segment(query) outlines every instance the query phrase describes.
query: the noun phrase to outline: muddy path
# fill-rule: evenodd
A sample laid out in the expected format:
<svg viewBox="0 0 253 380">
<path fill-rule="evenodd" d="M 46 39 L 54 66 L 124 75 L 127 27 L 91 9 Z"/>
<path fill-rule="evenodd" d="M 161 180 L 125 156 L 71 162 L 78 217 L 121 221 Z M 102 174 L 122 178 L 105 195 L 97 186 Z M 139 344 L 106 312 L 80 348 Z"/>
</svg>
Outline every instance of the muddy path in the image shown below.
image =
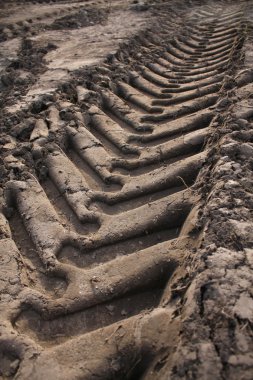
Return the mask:
<svg viewBox="0 0 253 380">
<path fill-rule="evenodd" d="M 25 16 L 15 2 L 5 9 L 1 46 L 5 48 L 2 61 L 1 161 L 0 260 L 0 377 L 4 379 L 178 379 L 252 379 L 253 364 L 252 327 L 253 320 L 252 197 L 253 108 L 252 25 L 253 6 L 251 2 L 150 2 L 145 4 L 115 1 L 108 6 L 108 2 L 43 2 L 38 16 L 38 4 L 23 3 L 34 15 L 33 28 L 24 30 Z M 31 77 L 23 82 L 16 82 L 14 71 L 25 78 L 24 72 Z M 15 55 L 9 47 L 17 42 L 21 44 Z M 86 43 L 95 37 L 95 29 L 98 36 L 93 46 Z M 46 9 L 59 9 L 53 18 Z M 40 23 L 44 16 L 47 20 L 42 31 Z M 21 27 L 13 32 L 13 21 Z M 129 34 L 127 16 L 133 28 Z M 10 16 L 11 7 L 15 7 L 14 18 Z"/>
</svg>

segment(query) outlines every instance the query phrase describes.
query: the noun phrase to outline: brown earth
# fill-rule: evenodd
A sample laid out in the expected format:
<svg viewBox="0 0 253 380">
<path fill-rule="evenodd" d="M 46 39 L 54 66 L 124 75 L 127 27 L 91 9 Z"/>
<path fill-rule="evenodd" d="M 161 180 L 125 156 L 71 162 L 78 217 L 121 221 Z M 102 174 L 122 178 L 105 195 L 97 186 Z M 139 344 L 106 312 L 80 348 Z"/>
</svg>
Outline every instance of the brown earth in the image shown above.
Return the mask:
<svg viewBox="0 0 253 380">
<path fill-rule="evenodd" d="M 0 379 L 47 379 L 94 379 L 251 380 L 253 371 L 253 236 L 252 232 L 253 186 L 253 66 L 252 27 L 253 3 L 249 1 L 93 1 L 3 1 L 0 19 L 0 152 L 1 205 L 0 213 Z"/>
</svg>

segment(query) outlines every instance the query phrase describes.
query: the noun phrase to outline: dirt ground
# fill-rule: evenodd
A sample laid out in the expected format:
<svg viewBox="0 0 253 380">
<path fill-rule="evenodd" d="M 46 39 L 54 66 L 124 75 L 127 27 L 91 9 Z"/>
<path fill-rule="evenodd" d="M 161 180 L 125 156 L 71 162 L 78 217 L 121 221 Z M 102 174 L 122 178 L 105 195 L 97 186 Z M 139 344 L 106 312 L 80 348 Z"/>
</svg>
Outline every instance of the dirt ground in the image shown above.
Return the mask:
<svg viewBox="0 0 253 380">
<path fill-rule="evenodd" d="M 253 130 L 253 1 L 174 0 L 166 1 L 91 1 L 18 1 L 0 1 L 0 345 L 0 379 L 65 380 L 75 379 L 182 380 L 252 380 L 253 366 Z"/>
</svg>

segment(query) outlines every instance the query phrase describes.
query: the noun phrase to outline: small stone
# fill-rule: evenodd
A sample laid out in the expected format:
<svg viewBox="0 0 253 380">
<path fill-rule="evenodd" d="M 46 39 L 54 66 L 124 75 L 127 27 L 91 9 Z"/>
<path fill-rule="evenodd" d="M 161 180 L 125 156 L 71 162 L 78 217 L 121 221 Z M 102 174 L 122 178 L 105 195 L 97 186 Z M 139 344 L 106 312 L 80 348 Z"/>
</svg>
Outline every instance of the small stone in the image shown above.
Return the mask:
<svg viewBox="0 0 253 380">
<path fill-rule="evenodd" d="M 91 279 L 92 282 L 99 282 L 100 280 L 97 276 L 93 276 Z"/>
<path fill-rule="evenodd" d="M 10 143 L 8 143 L 3 146 L 3 150 L 5 150 L 5 151 L 14 149 L 16 147 L 16 143 L 12 142 Z"/>
<path fill-rule="evenodd" d="M 19 160 L 12 155 L 7 155 L 9 156 L 5 157 L 4 161 L 7 163 L 8 163 L 19 162 L 17 161 Z"/>
<path fill-rule="evenodd" d="M 113 305 L 109 305 L 107 306 L 106 307 L 106 308 L 109 312 L 113 312 L 115 308 Z"/>
</svg>

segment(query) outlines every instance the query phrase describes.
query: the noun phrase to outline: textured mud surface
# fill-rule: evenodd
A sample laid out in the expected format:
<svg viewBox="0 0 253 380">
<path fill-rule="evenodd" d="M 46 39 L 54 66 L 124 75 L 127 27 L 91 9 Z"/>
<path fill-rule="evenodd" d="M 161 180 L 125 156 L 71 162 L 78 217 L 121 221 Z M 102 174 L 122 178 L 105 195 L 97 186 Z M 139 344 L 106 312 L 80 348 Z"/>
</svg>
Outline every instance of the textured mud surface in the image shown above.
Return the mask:
<svg viewBox="0 0 253 380">
<path fill-rule="evenodd" d="M 59 85 L 69 80 L 71 72 L 80 68 L 97 64 L 104 61 L 105 57 L 116 52 L 120 44 L 140 30 L 144 28 L 149 19 L 150 14 L 148 10 L 144 12 L 137 12 L 127 1 L 99 2 L 87 2 L 70 3 L 65 2 L 52 4 L 31 4 L 27 2 L 21 6 L 6 4 L 3 10 L 3 16 L 0 20 L 0 24 L 9 26 L 6 32 L 6 27 L 0 30 L 1 39 L 0 46 L 0 72 L 1 80 L 0 85 L 1 91 L 0 102 L 7 107 L 9 112 L 14 114 L 20 110 L 28 107 L 30 103 L 43 96 L 52 96 Z M 63 23 L 62 19 L 72 20 L 71 29 L 69 23 L 65 21 L 66 27 L 62 28 Z M 24 23 L 30 26 L 24 28 Z M 13 24 L 9 24 L 12 20 Z"/>
<path fill-rule="evenodd" d="M 214 379 L 251 380 L 253 369 L 253 236 L 252 231 L 253 171 L 253 69 L 252 26 L 253 6 L 251 2 L 188 2 L 168 1 L 148 3 L 108 2 L 55 2 L 49 4 L 13 3 L 3 9 L 1 43 L 1 148 L 0 273 L 0 377 L 18 379 Z M 22 7 L 30 10 L 33 22 L 29 21 Z"/>
</svg>

